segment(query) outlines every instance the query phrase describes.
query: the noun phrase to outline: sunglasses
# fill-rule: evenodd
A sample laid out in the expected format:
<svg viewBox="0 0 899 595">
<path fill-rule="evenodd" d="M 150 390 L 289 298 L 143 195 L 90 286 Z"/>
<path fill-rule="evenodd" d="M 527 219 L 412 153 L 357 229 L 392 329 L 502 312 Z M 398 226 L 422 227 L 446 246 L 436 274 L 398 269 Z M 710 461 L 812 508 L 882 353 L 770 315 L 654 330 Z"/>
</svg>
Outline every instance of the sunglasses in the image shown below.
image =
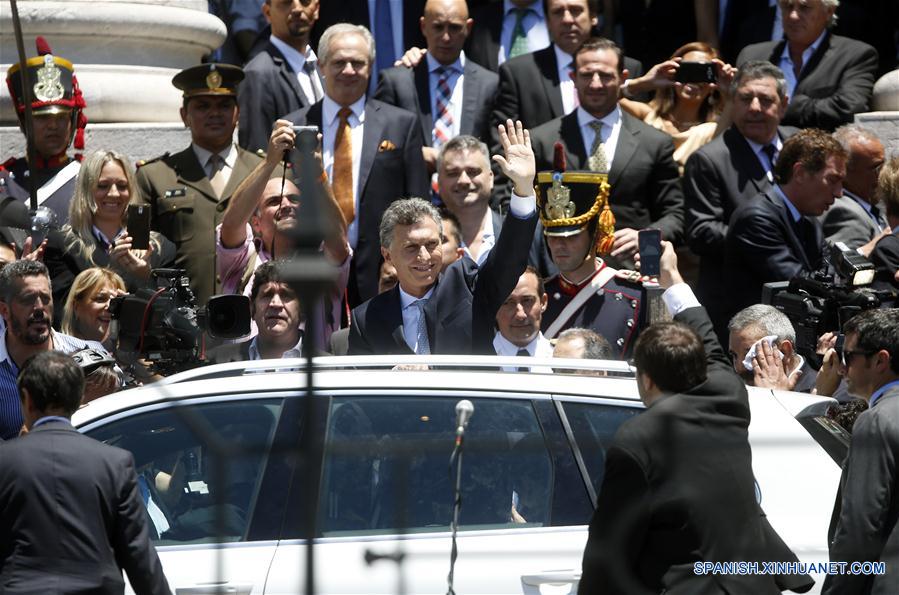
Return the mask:
<svg viewBox="0 0 899 595">
<path fill-rule="evenodd" d="M 877 351 L 865 350 L 845 350 L 844 346 L 845 342 L 845 334 L 839 334 L 836 341 L 835 350 L 840 362 L 844 367 L 848 366 L 848 362 L 851 362 L 855 356 L 860 356 L 869 357 L 877 353 Z"/>
</svg>

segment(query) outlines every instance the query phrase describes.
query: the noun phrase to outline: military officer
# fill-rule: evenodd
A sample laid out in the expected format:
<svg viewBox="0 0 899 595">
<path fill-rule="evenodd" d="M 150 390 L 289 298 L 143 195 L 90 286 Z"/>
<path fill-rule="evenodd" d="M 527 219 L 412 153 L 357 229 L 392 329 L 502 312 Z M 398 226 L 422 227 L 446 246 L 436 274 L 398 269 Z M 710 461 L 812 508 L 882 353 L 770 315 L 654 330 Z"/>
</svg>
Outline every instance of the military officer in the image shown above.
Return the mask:
<svg viewBox="0 0 899 595">
<path fill-rule="evenodd" d="M 138 164 L 137 181 L 141 191 L 141 201 L 151 206 L 151 227 L 169 238 L 176 246 L 176 267 L 185 270 L 190 279 L 193 292 L 201 306 L 220 289 L 215 264 L 215 228 L 220 223 L 231 195 L 242 181 L 263 160 L 260 155 L 243 150 L 234 143 L 233 134 L 238 121 L 237 88 L 244 75 L 242 69 L 231 65 L 212 63 L 186 68 L 173 78 L 173 85 L 184 93 L 180 113 L 182 120 L 191 132 L 191 145 L 178 153 L 165 155 Z M 280 168 L 272 175 L 282 176 Z"/>
<path fill-rule="evenodd" d="M 606 174 L 594 172 L 539 172 L 537 200 L 543 232 L 552 260 L 560 272 L 547 280 L 545 284 L 548 301 L 540 327 L 547 339 L 555 338 L 562 330 L 574 327 L 589 328 L 604 337 L 612 347 L 614 357 L 628 358 L 638 334 L 644 314 L 641 308 L 645 294 L 637 273 L 616 270 L 608 266 L 596 253 L 608 253 L 614 239 L 614 219 L 608 204 L 609 187 Z"/>
<path fill-rule="evenodd" d="M 0 224 L 18 227 L 27 226 L 30 189 L 29 177 L 34 175 L 39 205 L 53 209 L 60 225 L 68 220 L 68 209 L 81 162 L 68 156 L 68 150 L 74 139 L 74 148 L 81 151 L 84 147 L 84 128 L 87 122 L 83 112 L 85 103 L 71 62 L 53 54 L 49 45 L 43 37 L 37 37 L 36 42 L 38 56 L 27 59 L 25 65 L 32 87 L 30 91 L 33 120 L 34 164 L 29 163 L 26 157 L 12 157 L 0 165 Z M 7 82 L 23 134 L 25 130 L 25 99 L 22 95 L 22 63 L 16 63 L 7 70 Z"/>
</svg>

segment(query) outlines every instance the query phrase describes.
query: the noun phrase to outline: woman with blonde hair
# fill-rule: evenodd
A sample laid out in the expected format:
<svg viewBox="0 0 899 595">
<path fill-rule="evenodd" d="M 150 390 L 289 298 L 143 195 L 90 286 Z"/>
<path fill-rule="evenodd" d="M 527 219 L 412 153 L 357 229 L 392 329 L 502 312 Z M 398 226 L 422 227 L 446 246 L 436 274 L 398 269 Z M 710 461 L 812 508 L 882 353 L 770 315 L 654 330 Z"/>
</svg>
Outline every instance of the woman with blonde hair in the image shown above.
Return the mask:
<svg viewBox="0 0 899 595">
<path fill-rule="evenodd" d="M 81 339 L 101 342 L 109 349 L 107 343 L 111 318 L 109 308 L 110 301 L 115 297 L 126 292 L 125 283 L 119 275 L 107 268 L 91 267 L 78 274 L 74 279 L 63 309 L 63 315 L 61 327 L 63 332 Z"/>
<path fill-rule="evenodd" d="M 899 288 L 899 155 L 885 162 L 879 174 L 878 185 L 875 194 L 885 210 L 887 221 L 891 228 L 884 231 L 883 236 L 878 240 L 870 254 L 870 259 L 876 268 L 878 281 L 885 285 Z"/>
<path fill-rule="evenodd" d="M 151 269 L 169 267 L 174 262 L 175 246 L 161 234 L 150 232 L 149 250 L 132 249 L 132 239 L 126 228 L 128 203 L 139 202 L 139 191 L 128 158 L 113 151 L 100 150 L 90 154 L 82 163 L 69 209 L 69 223 L 63 228 L 66 266 L 73 275 L 91 267 L 109 267 L 121 276 L 129 290 L 152 284 Z M 56 284 L 58 276 L 53 279 Z"/>
<path fill-rule="evenodd" d="M 678 48 L 668 60 L 654 66 L 644 75 L 627 82 L 626 95 L 655 91 L 655 94 L 648 104 L 631 100 L 626 96 L 619 101 L 622 109 L 658 129 L 671 135 L 675 145 L 674 158 L 683 174 L 683 165 L 690 155 L 723 131 L 730 125 L 729 117 L 724 108 L 728 96 L 727 89 L 733 78 L 735 69 L 721 61 L 717 50 L 704 42 L 692 42 Z M 717 75 L 717 82 L 676 82 L 677 74 L 682 62 L 712 63 Z"/>
</svg>

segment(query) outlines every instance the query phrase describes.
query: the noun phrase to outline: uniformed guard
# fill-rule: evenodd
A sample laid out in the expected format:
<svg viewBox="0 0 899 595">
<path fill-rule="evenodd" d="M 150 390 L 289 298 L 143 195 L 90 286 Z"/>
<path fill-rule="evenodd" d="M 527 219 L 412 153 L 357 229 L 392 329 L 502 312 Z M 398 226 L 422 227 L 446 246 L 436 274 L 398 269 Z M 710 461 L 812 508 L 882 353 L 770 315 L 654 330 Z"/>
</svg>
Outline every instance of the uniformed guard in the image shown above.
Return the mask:
<svg viewBox="0 0 899 595">
<path fill-rule="evenodd" d="M 210 63 L 185 69 L 173 77 L 173 85 L 183 92 L 183 104 L 180 113 L 183 122 L 190 129 L 192 144 L 176 154 L 167 154 L 138 164 L 137 181 L 141 191 L 141 200 L 151 206 L 152 228 L 169 238 L 177 246 L 176 266 L 186 271 L 199 304 L 203 304 L 220 289 L 215 264 L 215 227 L 220 222 L 231 195 L 244 179 L 263 160 L 259 155 L 241 149 L 234 143 L 233 134 L 238 121 L 239 111 L 236 99 L 238 85 L 244 77 L 242 69 L 232 65 Z"/>
<path fill-rule="evenodd" d="M 554 171 L 538 172 L 537 201 L 545 238 L 551 257 L 560 272 L 546 281 L 545 285 L 548 296 L 548 305 L 542 320 L 542 331 L 548 339 L 554 338 L 563 330 L 574 327 L 590 328 L 604 337 L 612 347 L 616 357 L 628 358 L 640 328 L 645 293 L 638 273 L 631 271 L 619 271 L 609 266 L 596 255 L 610 252 L 614 237 L 615 221 L 608 203 L 609 187 L 607 173 L 572 171 L 564 171 L 564 158 L 557 158 Z"/>
<path fill-rule="evenodd" d="M 29 176 L 34 176 L 37 190 L 38 206 L 48 207 L 56 213 L 58 224 L 68 220 L 68 210 L 80 165 L 80 154 L 73 158 L 66 153 L 73 141 L 75 150 L 84 150 L 84 130 L 87 120 L 83 112 L 85 102 L 71 62 L 53 54 L 49 45 L 43 37 L 36 37 L 37 57 L 28 58 L 25 65 L 31 85 L 33 124 L 34 163 L 29 163 L 26 157 L 12 157 L 0 165 L 0 202 L 3 206 L 0 224 L 18 227 L 27 219 L 30 190 Z M 25 129 L 25 99 L 22 95 L 22 63 L 16 63 L 8 69 L 6 79 L 23 134 Z M 10 199 L 22 201 L 24 208 L 12 203 Z"/>
</svg>

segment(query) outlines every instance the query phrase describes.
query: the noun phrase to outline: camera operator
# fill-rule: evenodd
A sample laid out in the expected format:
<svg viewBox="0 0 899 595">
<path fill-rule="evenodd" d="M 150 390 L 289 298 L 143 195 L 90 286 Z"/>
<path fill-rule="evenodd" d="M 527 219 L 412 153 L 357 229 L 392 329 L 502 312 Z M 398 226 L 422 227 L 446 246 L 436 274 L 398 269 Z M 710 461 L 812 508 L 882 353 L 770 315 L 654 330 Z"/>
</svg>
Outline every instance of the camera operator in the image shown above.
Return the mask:
<svg viewBox="0 0 899 595">
<path fill-rule="evenodd" d="M 788 317 L 771 305 L 758 304 L 742 309 L 728 323 L 729 339 L 729 352 L 735 371 L 747 385 L 800 392 L 810 392 L 814 389 L 817 373 L 802 356 L 795 351 L 796 333 Z M 766 341 L 765 337 L 773 337 L 772 341 Z"/>
<path fill-rule="evenodd" d="M 807 590 L 813 581 L 806 575 L 705 575 L 694 573 L 694 561 L 798 561 L 763 516 L 756 498 L 748 434 L 750 412 L 746 387 L 736 374 L 717 339 L 711 321 L 679 273 L 673 246 L 664 241 L 659 284 L 666 289 L 663 299 L 675 321 L 655 324 L 642 331 L 634 349 L 638 391 L 648 410 L 621 424 L 606 454 L 604 477 L 589 530 L 578 593 L 624 594 L 667 591 L 683 593 L 716 592 L 747 593 L 772 593 L 784 589 Z"/>
<path fill-rule="evenodd" d="M 303 211 L 299 205 L 300 190 L 290 178 L 283 181 L 276 174 L 284 154 L 295 147 L 296 135 L 289 121 L 279 119 L 273 126 L 266 157 L 242 183 L 235 192 L 216 231 L 216 262 L 223 293 L 242 293 L 249 296 L 253 288 L 252 276 L 257 267 L 275 257 L 284 258 L 292 251 L 293 247 L 288 233 L 296 224 Z M 318 347 L 326 346 L 333 331 L 339 328 L 344 294 L 349 276 L 352 253 L 347 238 L 347 227 L 327 180 L 323 173 L 321 179 L 307 182 L 321 185 L 322 207 L 331 228 L 325 231 L 322 250 L 329 262 L 340 269 L 337 281 L 325 297 L 320 313 Z"/>
<path fill-rule="evenodd" d="M 843 574 L 828 575 L 821 592 L 825 595 L 893 592 L 899 581 L 899 502 L 895 491 L 899 480 L 897 454 L 899 450 L 899 309 L 867 310 L 850 319 L 844 326 L 845 340 L 839 353 L 840 369 L 850 393 L 868 401 L 869 409 L 859 415 L 854 424 L 848 456 L 845 462 L 829 534 L 830 560 L 850 562 L 879 561 L 885 563 L 885 573 L 880 576 Z"/>
<path fill-rule="evenodd" d="M 268 261 L 258 267 L 255 272 L 250 296 L 252 317 L 258 330 L 258 335 L 244 342 L 222 345 L 212 350 L 207 357 L 209 363 L 217 363 L 302 356 L 301 346 L 303 337 L 302 324 L 304 319 L 301 309 L 299 298 L 283 277 L 279 269 L 279 263 L 284 261 Z"/>
<path fill-rule="evenodd" d="M 796 134 L 785 142 L 774 167 L 776 185 L 740 206 L 732 216 L 726 237 L 725 252 L 726 263 L 724 280 L 729 301 L 725 306 L 728 318 L 743 308 L 760 301 L 763 283 L 788 280 L 801 275 L 810 275 L 823 265 L 825 253 L 825 243 L 820 222 L 817 218 L 842 194 L 842 183 L 846 169 L 846 152 L 832 136 L 819 130 L 807 129 Z"/>
</svg>

